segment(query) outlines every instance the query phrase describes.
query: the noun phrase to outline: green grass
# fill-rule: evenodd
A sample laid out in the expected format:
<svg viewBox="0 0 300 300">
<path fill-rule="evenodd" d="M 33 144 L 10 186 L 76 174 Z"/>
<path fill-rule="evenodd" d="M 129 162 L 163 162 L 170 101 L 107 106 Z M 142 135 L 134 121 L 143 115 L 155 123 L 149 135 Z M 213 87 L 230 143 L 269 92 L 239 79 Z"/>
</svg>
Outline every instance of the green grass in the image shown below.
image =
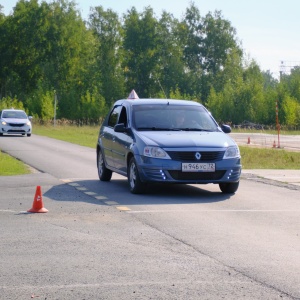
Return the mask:
<svg viewBox="0 0 300 300">
<path fill-rule="evenodd" d="M 46 126 L 34 125 L 33 130 L 33 134 L 45 136 L 57 139 L 80 145 L 89 147 L 94 148 L 96 147 L 99 130 L 99 126 L 80 126 L 82 127 L 66 125 L 62 126 L 56 125 L 55 127 L 50 125 Z"/>
<path fill-rule="evenodd" d="M 300 169 L 300 152 L 291 152 L 281 149 L 274 149 L 254 148 L 246 146 L 240 146 L 243 169 Z M 34 125 L 33 130 L 33 134 L 45 136 L 93 148 L 96 147 L 99 129 L 99 126 L 84 126 L 80 127 L 67 125 L 63 126 L 58 125 L 56 126 L 50 126 Z M 30 173 L 29 168 L 17 160 L 5 154 L 0 152 L 0 176 L 6 176 Z M 289 134 L 296 134 L 294 132 Z"/>
<path fill-rule="evenodd" d="M 291 152 L 281 149 L 274 148 L 270 149 L 260 148 L 256 148 L 245 146 L 239 146 L 241 154 L 242 160 L 241 158 L 243 169 L 283 169 L 300 170 L 300 152 Z"/>
<path fill-rule="evenodd" d="M 32 173 L 31 172 L 29 168 L 29 167 L 20 161 L 0 151 L 0 176 L 4 176 L 21 175 Z"/>
</svg>

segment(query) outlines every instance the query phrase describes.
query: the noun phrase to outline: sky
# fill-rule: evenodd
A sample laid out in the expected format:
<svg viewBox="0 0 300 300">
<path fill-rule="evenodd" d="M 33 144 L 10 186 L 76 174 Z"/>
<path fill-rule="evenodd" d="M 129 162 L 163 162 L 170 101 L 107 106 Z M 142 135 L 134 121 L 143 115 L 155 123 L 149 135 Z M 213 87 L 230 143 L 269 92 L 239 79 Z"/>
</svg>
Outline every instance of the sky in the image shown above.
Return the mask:
<svg viewBox="0 0 300 300">
<path fill-rule="evenodd" d="M 204 16 L 209 12 L 217 10 L 221 11 L 224 19 L 228 20 L 237 32 L 236 36 L 241 43 L 243 49 L 246 54 L 246 58 L 255 60 L 263 71 L 269 70 L 275 78 L 278 78 L 280 70 L 289 72 L 290 66 L 300 65 L 300 0 L 250 0 L 193 0 L 201 15 Z M 101 6 L 105 9 L 111 9 L 116 12 L 121 16 L 134 6 L 139 12 L 143 12 L 144 8 L 149 6 L 152 7 L 158 19 L 163 11 L 173 14 L 175 18 L 182 19 L 187 7 L 191 5 L 191 0 L 81 0 L 75 0 L 78 9 L 84 19 L 88 18 L 90 7 Z M 17 2 L 16 0 L 0 0 L 0 4 L 5 8 L 1 11 L 6 15 L 11 14 Z"/>
</svg>

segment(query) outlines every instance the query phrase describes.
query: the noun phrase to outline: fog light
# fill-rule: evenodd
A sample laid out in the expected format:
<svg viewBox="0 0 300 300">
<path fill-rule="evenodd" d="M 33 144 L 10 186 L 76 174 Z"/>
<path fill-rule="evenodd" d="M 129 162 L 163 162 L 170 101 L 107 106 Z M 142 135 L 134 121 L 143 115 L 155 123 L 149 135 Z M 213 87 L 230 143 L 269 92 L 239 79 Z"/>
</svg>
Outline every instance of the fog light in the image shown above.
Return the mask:
<svg viewBox="0 0 300 300">
<path fill-rule="evenodd" d="M 166 180 L 166 176 L 163 170 L 160 170 L 160 174 L 161 174 L 163 180 Z"/>
</svg>

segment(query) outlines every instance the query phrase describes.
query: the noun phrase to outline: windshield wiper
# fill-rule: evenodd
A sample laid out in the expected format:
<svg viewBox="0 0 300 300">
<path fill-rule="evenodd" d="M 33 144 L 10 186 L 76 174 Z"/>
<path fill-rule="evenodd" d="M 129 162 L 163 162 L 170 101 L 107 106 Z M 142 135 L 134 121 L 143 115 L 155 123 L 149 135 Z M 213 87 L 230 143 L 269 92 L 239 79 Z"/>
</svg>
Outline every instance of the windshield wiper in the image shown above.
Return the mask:
<svg viewBox="0 0 300 300">
<path fill-rule="evenodd" d="M 152 126 L 154 127 L 138 127 L 137 130 L 143 130 L 148 131 L 146 130 L 157 131 L 169 131 L 172 129 L 168 128 L 163 128 Z"/>
<path fill-rule="evenodd" d="M 211 129 L 197 128 L 193 128 L 187 127 L 189 128 L 183 128 L 180 130 L 187 131 L 198 131 L 211 132 L 216 131 Z"/>
<path fill-rule="evenodd" d="M 158 127 L 152 126 L 154 127 L 138 127 L 137 130 L 146 131 L 190 131 L 211 132 L 216 130 L 205 129 L 197 128 L 188 127 L 186 128 L 168 128 Z"/>
</svg>

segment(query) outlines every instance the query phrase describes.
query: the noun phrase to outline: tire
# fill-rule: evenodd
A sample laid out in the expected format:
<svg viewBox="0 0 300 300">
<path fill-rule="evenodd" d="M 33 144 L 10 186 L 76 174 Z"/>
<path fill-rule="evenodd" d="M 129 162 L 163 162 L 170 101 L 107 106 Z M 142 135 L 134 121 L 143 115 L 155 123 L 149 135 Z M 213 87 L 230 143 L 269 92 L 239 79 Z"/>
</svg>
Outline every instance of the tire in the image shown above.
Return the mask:
<svg viewBox="0 0 300 300">
<path fill-rule="evenodd" d="M 103 181 L 110 181 L 112 176 L 112 171 L 107 168 L 106 168 L 102 151 L 100 150 L 99 149 L 97 157 L 97 161 L 98 175 L 100 180 Z"/>
<path fill-rule="evenodd" d="M 134 158 L 133 156 L 130 160 L 128 167 L 128 180 L 130 191 L 131 193 L 136 194 L 140 194 L 144 193 L 146 188 L 146 184 L 141 181 L 140 178 L 138 171 L 138 169 Z"/>
<path fill-rule="evenodd" d="M 27 134 L 27 137 L 30 137 L 31 135 L 32 134 Z"/>
<path fill-rule="evenodd" d="M 237 191 L 239 186 L 239 182 L 235 182 L 233 183 L 220 183 L 219 186 L 221 191 L 226 194 L 233 194 Z"/>
</svg>

